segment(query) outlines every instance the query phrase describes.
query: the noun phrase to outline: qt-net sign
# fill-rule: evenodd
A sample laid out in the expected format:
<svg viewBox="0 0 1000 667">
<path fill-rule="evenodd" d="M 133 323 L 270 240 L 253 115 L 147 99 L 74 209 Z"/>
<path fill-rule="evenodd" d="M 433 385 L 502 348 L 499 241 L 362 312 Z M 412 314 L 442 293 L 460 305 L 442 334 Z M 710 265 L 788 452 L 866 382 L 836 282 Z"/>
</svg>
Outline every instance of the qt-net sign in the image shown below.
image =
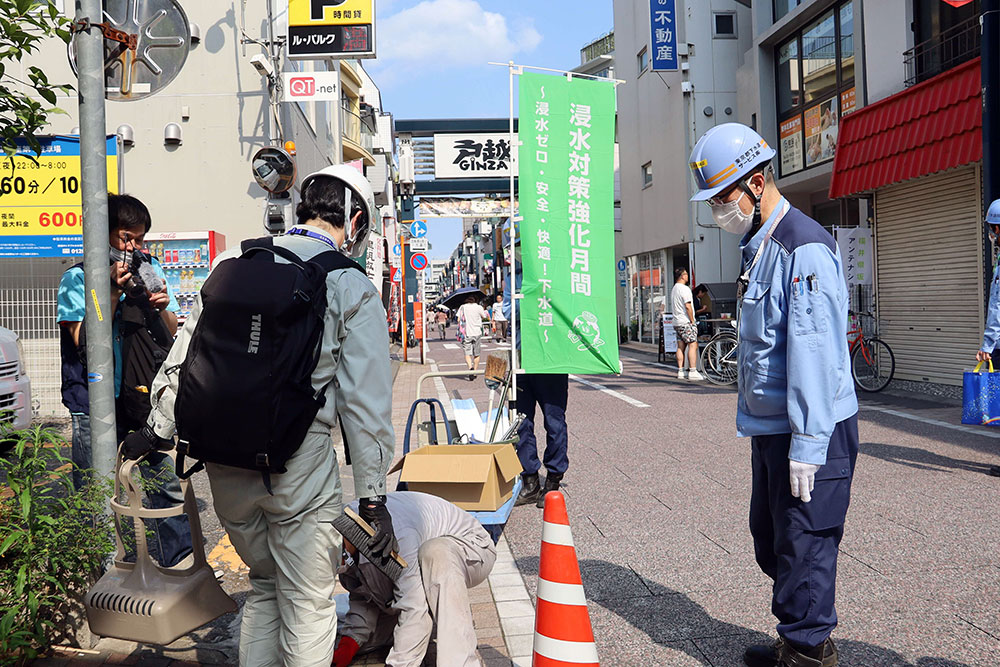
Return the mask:
<svg viewBox="0 0 1000 667">
<path fill-rule="evenodd" d="M 375 27 L 374 0 L 289 0 L 288 19 L 288 54 L 291 59 L 350 58 L 375 58 Z"/>
</svg>

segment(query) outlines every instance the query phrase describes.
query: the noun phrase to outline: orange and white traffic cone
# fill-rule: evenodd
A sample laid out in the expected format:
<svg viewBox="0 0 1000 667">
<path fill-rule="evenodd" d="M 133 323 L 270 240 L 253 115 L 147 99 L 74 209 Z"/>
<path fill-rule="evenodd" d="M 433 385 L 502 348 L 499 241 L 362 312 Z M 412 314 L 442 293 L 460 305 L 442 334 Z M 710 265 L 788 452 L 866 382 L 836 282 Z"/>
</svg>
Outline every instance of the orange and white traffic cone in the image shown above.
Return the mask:
<svg viewBox="0 0 1000 667">
<path fill-rule="evenodd" d="M 571 665 L 575 667 L 598 666 L 599 662 L 578 562 L 572 537 L 564 497 L 560 491 L 551 491 L 545 497 L 537 595 L 536 618 L 533 651 L 533 667 L 551 667 Z"/>
</svg>

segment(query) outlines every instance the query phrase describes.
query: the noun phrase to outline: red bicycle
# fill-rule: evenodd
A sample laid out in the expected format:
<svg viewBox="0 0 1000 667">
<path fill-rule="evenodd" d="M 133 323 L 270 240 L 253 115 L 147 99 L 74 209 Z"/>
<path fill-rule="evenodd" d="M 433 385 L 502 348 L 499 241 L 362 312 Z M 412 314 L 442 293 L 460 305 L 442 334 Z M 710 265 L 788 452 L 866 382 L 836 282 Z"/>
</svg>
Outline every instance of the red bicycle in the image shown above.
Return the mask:
<svg viewBox="0 0 1000 667">
<path fill-rule="evenodd" d="M 884 389 L 892 380 L 895 368 L 894 355 L 889 345 L 873 334 L 877 320 L 869 313 L 857 313 L 852 311 L 848 314 L 858 316 L 858 326 L 847 331 L 850 352 L 852 375 L 857 387 L 868 392 L 878 392 Z M 871 322 L 870 329 L 873 333 L 866 335 L 862 318 L 868 318 Z"/>
</svg>

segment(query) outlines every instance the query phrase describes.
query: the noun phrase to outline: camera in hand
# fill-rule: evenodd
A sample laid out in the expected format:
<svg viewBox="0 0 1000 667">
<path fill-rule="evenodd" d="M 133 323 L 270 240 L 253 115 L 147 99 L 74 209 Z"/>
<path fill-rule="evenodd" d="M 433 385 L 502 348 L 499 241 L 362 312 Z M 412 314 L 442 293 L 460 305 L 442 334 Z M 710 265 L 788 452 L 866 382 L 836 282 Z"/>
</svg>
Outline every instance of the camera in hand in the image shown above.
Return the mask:
<svg viewBox="0 0 1000 667">
<path fill-rule="evenodd" d="M 127 250 L 123 251 L 114 248 L 110 250 L 111 263 L 127 263 L 131 277 L 124 287 L 124 292 L 129 299 L 139 299 L 148 298 L 149 294 L 159 292 L 164 289 L 164 284 L 153 267 L 149 256 L 138 250 L 132 251 Z"/>
</svg>

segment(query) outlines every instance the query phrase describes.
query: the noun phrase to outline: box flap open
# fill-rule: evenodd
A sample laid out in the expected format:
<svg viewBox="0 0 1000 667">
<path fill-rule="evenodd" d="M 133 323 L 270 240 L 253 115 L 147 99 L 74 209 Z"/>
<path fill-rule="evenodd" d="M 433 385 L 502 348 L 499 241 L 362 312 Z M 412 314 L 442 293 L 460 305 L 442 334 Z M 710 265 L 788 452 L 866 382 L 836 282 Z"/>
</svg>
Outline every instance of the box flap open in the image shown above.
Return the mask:
<svg viewBox="0 0 1000 667">
<path fill-rule="evenodd" d="M 516 451 L 513 445 L 507 444 L 500 447 L 494 454 L 499 473 L 499 477 L 504 480 L 509 481 L 522 472 L 523 468 L 517 456 Z"/>
</svg>

